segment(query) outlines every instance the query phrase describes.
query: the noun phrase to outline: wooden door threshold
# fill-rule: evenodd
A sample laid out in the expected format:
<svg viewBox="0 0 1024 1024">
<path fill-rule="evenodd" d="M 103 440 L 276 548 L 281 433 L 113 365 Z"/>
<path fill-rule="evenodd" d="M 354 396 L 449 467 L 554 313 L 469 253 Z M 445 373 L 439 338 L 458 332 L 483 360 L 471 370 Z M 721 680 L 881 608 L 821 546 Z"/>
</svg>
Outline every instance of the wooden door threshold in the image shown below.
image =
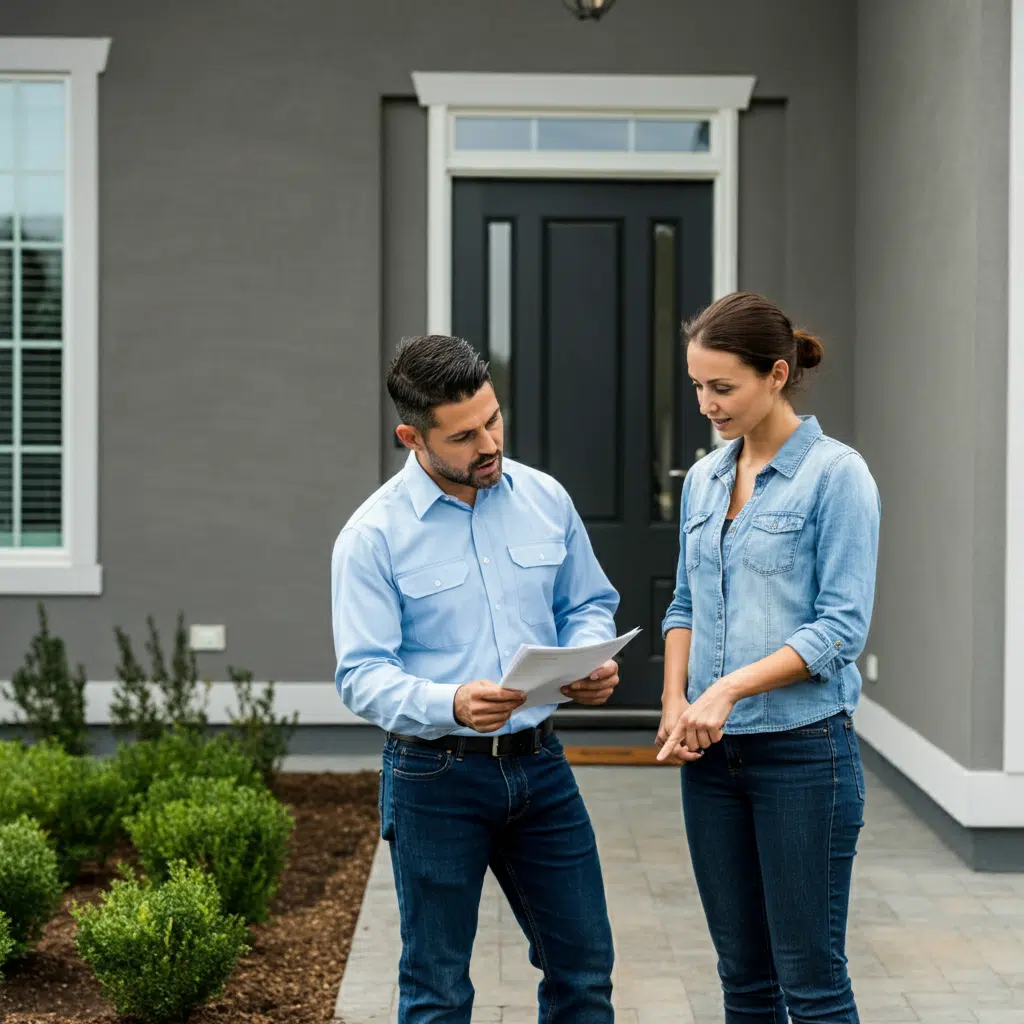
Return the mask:
<svg viewBox="0 0 1024 1024">
<path fill-rule="evenodd" d="M 652 744 L 648 746 L 564 746 L 566 757 L 570 764 L 577 765 L 655 765 L 658 749 Z"/>
</svg>

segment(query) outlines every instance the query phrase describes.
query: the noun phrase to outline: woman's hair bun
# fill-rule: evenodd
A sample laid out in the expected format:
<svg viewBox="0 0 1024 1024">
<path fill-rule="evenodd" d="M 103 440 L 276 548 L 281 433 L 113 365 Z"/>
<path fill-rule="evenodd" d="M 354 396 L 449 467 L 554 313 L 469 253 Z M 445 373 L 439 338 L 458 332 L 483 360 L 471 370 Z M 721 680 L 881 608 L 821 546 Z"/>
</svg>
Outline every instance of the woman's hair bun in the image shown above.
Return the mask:
<svg viewBox="0 0 1024 1024">
<path fill-rule="evenodd" d="M 797 365 L 802 368 L 809 369 L 817 366 L 822 360 L 824 353 L 823 345 L 820 339 L 814 335 L 801 329 L 794 329 L 793 334 L 797 347 Z"/>
</svg>

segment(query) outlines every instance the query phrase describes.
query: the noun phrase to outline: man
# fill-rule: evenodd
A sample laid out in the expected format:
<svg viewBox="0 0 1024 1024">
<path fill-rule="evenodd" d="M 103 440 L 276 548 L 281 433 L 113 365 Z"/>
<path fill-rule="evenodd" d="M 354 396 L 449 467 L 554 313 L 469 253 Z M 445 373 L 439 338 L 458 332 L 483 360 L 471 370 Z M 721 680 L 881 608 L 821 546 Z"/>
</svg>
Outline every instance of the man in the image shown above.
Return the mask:
<svg viewBox="0 0 1024 1024">
<path fill-rule="evenodd" d="M 539 987 L 540 1019 L 551 1024 L 604 1024 L 611 1021 L 612 942 L 594 834 L 573 775 L 551 726 L 552 706 L 523 709 L 524 693 L 503 689 L 499 682 L 521 643 L 568 646 L 611 639 L 618 597 L 594 556 L 585 528 L 565 490 L 547 475 L 503 458 L 503 424 L 487 365 L 465 341 L 444 335 L 404 340 L 389 370 L 387 386 L 402 421 L 396 434 L 411 453 L 404 469 L 359 507 L 336 540 L 332 561 L 333 626 L 337 656 L 336 684 L 347 707 L 386 731 L 380 794 L 382 837 L 389 842 L 400 911 L 403 948 L 399 971 L 401 1024 L 470 1024 L 474 991 L 468 972 L 485 872 L 490 866 L 530 942 L 530 961 L 544 973 Z M 603 705 L 618 682 L 617 665 L 612 661 L 562 691 L 583 705 Z"/>
</svg>

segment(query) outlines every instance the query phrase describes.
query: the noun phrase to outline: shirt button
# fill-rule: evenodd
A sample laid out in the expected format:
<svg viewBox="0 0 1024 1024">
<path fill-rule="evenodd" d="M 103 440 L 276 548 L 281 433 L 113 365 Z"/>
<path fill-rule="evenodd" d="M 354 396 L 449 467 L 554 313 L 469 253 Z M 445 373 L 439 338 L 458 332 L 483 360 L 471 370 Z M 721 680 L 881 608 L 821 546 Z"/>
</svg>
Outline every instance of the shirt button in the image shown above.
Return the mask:
<svg viewBox="0 0 1024 1024">
<path fill-rule="evenodd" d="M 542 553 L 540 554 L 539 555 L 539 560 L 543 561 L 544 559 L 545 561 L 546 555 Z"/>
<path fill-rule="evenodd" d="M 495 608 L 496 610 L 500 610 L 501 609 L 501 605 L 500 602 L 496 602 L 498 603 L 495 603 Z"/>
<path fill-rule="evenodd" d="M 441 585 L 441 581 L 439 580 L 435 580 L 434 583 L 435 587 L 440 587 Z"/>
<path fill-rule="evenodd" d="M 482 560 L 484 565 L 489 564 L 489 558 L 485 556 Z"/>
<path fill-rule="evenodd" d="M 510 651 L 505 649 L 504 654 L 506 657 L 510 655 Z"/>
</svg>

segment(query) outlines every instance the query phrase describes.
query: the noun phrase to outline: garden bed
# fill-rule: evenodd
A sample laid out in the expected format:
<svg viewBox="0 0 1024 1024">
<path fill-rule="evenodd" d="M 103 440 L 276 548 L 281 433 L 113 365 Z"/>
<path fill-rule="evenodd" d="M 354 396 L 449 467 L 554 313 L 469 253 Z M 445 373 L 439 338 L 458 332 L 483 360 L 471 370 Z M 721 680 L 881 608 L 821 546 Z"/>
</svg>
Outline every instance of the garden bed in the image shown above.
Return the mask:
<svg viewBox="0 0 1024 1024">
<path fill-rule="evenodd" d="M 267 922 L 252 928 L 251 951 L 238 965 L 220 1000 L 193 1011 L 189 1024 L 311 1024 L 331 1019 L 379 834 L 376 772 L 349 774 L 285 774 L 275 783 L 275 795 L 290 807 L 296 822 L 289 858 Z M 80 960 L 74 948 L 75 923 L 67 912 L 72 900 L 93 902 L 117 873 L 112 863 L 106 870 L 84 870 L 75 886 L 66 892 L 62 912 L 47 925 L 42 941 L 24 961 L 10 964 L 0 987 L 0 1020 L 7 1024 L 117 1024 L 118 1019 L 87 965 Z M 131 847 L 121 846 L 117 856 L 132 862 Z"/>
</svg>

